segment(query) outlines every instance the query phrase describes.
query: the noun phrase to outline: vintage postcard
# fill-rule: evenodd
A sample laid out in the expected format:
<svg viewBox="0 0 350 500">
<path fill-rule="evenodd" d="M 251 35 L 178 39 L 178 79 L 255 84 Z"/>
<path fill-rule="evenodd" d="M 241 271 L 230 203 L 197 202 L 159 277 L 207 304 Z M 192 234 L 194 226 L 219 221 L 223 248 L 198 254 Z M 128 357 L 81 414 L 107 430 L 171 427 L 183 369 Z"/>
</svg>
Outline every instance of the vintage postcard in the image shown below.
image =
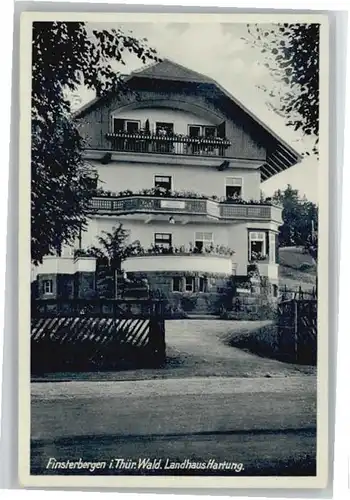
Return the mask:
<svg viewBox="0 0 350 500">
<path fill-rule="evenodd" d="M 19 472 L 22 486 L 91 486 L 195 488 L 266 487 L 325 488 L 328 480 L 328 83 L 328 17 L 297 14 L 83 14 L 24 12 L 21 19 L 20 108 L 20 234 L 19 267 L 20 377 Z"/>
</svg>

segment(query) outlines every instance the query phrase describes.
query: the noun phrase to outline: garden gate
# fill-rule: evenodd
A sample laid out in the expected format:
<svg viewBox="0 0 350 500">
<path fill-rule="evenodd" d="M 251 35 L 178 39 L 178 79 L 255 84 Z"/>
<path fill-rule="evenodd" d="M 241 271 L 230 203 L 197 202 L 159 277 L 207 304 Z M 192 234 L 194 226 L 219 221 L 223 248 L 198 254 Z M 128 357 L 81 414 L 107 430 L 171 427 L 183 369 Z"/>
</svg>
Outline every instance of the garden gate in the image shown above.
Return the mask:
<svg viewBox="0 0 350 500">
<path fill-rule="evenodd" d="M 130 299 L 126 300 L 110 299 L 89 300 L 81 299 L 43 299 L 32 301 L 31 318 L 31 368 L 33 373 L 41 372 L 107 370 L 161 366 L 165 360 L 165 338 L 164 305 L 161 300 L 149 299 Z"/>
<path fill-rule="evenodd" d="M 278 306 L 279 349 L 281 353 L 292 361 L 300 363 L 312 364 L 316 364 L 317 360 L 317 299 L 301 299 L 295 298 L 290 300 L 281 301 Z"/>
</svg>

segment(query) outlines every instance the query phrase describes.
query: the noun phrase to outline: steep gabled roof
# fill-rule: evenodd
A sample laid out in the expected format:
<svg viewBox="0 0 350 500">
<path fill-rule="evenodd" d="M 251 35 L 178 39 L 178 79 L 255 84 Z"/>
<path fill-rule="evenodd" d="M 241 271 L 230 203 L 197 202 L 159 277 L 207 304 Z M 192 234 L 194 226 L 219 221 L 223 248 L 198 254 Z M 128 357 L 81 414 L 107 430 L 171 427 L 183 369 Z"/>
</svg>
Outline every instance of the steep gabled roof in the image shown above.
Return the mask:
<svg viewBox="0 0 350 500">
<path fill-rule="evenodd" d="M 130 75 L 125 76 L 125 81 L 129 81 L 133 79 L 142 78 L 157 80 L 164 80 L 186 82 L 190 82 L 211 85 L 221 92 L 226 98 L 237 106 L 267 133 L 274 145 L 270 152 L 268 150 L 266 163 L 261 168 L 261 179 L 264 181 L 300 162 L 302 155 L 287 143 L 278 132 L 270 127 L 260 118 L 239 100 L 213 79 L 205 75 L 198 73 L 167 59 L 156 62 L 131 73 Z M 79 117 L 101 99 L 97 97 L 76 111 L 75 116 Z"/>
<path fill-rule="evenodd" d="M 201 83 L 216 83 L 211 78 L 189 69 L 177 63 L 175 63 L 167 59 L 163 59 L 162 61 L 151 64 L 146 67 L 132 73 L 130 76 L 136 76 L 145 78 L 164 79 L 179 81 Z"/>
</svg>

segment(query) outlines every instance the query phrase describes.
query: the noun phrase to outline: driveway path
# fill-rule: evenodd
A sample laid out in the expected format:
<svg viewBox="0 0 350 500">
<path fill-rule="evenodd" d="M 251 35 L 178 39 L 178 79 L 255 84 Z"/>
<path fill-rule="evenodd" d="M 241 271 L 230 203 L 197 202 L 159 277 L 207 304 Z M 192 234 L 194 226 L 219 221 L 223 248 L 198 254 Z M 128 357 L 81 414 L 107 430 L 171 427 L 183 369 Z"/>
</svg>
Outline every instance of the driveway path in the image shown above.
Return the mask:
<svg viewBox="0 0 350 500">
<path fill-rule="evenodd" d="M 216 377 L 282 377 L 315 374 L 315 367 L 293 365 L 262 357 L 228 345 L 230 338 L 243 332 L 252 332 L 262 326 L 269 325 L 269 321 L 261 322 L 210 320 L 204 320 L 178 320 L 166 322 L 167 363 L 163 368 L 157 369 L 130 370 L 118 372 L 107 372 L 72 374 L 48 374 L 35 380 L 134 380 L 161 379 L 205 376 Z"/>
</svg>

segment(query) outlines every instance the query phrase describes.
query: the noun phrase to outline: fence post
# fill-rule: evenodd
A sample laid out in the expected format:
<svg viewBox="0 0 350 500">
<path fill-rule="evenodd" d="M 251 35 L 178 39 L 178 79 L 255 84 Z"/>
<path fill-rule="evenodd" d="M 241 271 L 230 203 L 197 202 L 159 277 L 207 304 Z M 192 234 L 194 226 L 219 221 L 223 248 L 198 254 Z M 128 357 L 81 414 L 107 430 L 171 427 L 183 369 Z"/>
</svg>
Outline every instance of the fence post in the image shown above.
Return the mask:
<svg viewBox="0 0 350 500">
<path fill-rule="evenodd" d="M 163 364 L 165 360 L 165 332 L 164 317 L 160 308 L 160 303 L 157 301 L 151 301 L 150 306 L 150 321 L 149 340 L 153 358 L 157 367 Z"/>
<path fill-rule="evenodd" d="M 294 328 L 294 344 L 295 360 L 297 363 L 298 359 L 298 302 L 295 298 L 294 303 Z"/>
</svg>

